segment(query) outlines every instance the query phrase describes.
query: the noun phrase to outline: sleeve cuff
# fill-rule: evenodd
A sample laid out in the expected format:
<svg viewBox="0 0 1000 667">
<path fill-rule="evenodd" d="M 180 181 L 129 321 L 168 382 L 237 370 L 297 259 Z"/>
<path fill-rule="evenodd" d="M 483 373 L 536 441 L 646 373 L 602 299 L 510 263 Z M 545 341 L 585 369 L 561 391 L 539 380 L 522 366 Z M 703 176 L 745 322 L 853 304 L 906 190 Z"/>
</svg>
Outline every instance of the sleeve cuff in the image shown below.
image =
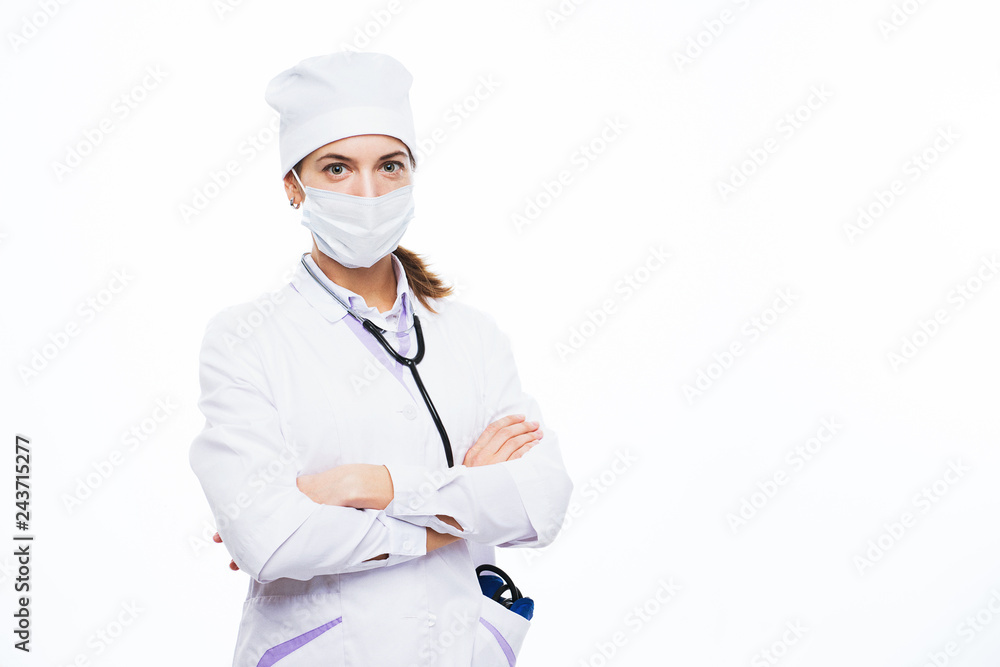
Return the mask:
<svg viewBox="0 0 1000 667">
<path fill-rule="evenodd" d="M 378 520 L 389 529 L 389 558 L 382 561 L 387 567 L 426 554 L 426 528 L 386 515 L 384 512 L 379 515 Z"/>
<path fill-rule="evenodd" d="M 385 509 L 386 514 L 393 517 L 415 516 L 424 515 L 423 507 L 426 502 L 440 487 L 449 477 L 445 470 L 428 470 L 422 466 L 408 465 L 387 465 L 393 485 L 393 498 Z"/>
</svg>

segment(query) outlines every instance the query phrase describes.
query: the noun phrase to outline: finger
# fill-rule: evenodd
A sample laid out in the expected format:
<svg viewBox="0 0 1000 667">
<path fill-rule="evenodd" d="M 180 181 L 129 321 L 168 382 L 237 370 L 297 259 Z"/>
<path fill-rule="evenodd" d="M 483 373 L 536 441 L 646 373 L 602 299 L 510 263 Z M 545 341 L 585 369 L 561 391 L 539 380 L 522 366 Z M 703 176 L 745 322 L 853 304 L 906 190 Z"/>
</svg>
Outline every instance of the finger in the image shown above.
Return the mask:
<svg viewBox="0 0 1000 667">
<path fill-rule="evenodd" d="M 234 561 L 231 560 L 229 566 L 231 570 L 235 571 L 239 570 L 239 568 Z"/>
<path fill-rule="evenodd" d="M 522 420 L 522 421 L 505 426 L 498 430 L 497 435 L 505 435 L 508 437 L 525 433 L 532 432 L 538 429 L 540 425 L 538 421 L 528 421 Z"/>
<path fill-rule="evenodd" d="M 501 452 L 505 443 L 512 438 L 531 432 L 538 428 L 538 423 L 521 420 L 502 426 L 494 432 L 491 438 L 484 444 L 482 448 L 485 454 L 491 458 L 498 456 Z"/>
<path fill-rule="evenodd" d="M 512 460 L 520 458 L 533 448 L 537 443 L 537 439 L 536 441 L 530 442 L 523 445 L 514 452 L 508 460 Z"/>
<path fill-rule="evenodd" d="M 213 534 L 213 540 L 217 543 L 222 543 L 223 539 L 222 541 L 221 535 L 217 532 Z"/>
<path fill-rule="evenodd" d="M 483 447 L 489 443 L 500 429 L 519 422 L 523 422 L 526 416 L 522 414 L 515 414 L 506 416 L 489 424 L 474 444 L 473 447 Z"/>
<path fill-rule="evenodd" d="M 499 452 L 507 441 L 513 438 L 527 435 L 533 437 L 531 434 L 539 428 L 539 422 L 532 422 L 524 421 L 503 427 L 497 433 L 491 442 L 491 446 L 495 447 L 495 451 Z"/>
<path fill-rule="evenodd" d="M 487 465 L 517 458 L 512 456 L 513 452 L 525 444 L 532 444 L 543 438 L 543 432 L 534 421 L 535 426 L 529 426 L 524 423 L 520 423 L 507 427 L 502 428 L 494 438 L 493 442 L 490 446 L 471 448 L 466 454 L 464 465 L 471 467 L 479 465 Z M 515 433 L 508 435 L 507 428 L 514 428 Z M 527 431 L 520 433 L 516 431 Z"/>
<path fill-rule="evenodd" d="M 471 447 L 464 457 L 463 465 L 470 467 L 474 467 L 482 464 L 481 459 L 483 455 L 483 447 Z"/>
<path fill-rule="evenodd" d="M 474 461 L 480 451 L 481 451 L 482 447 L 481 445 L 473 444 L 467 451 L 464 457 L 463 461 L 463 465 L 470 466 L 474 466 Z"/>
<path fill-rule="evenodd" d="M 527 433 L 508 439 L 496 454 L 500 461 L 510 460 L 512 454 L 523 446 L 538 441 L 533 433 Z"/>
<path fill-rule="evenodd" d="M 490 444 L 496 435 L 501 429 L 513 424 L 524 421 L 526 415 L 518 414 L 506 416 L 489 424 L 474 444 L 473 447 L 477 447 L 482 448 Z"/>
</svg>

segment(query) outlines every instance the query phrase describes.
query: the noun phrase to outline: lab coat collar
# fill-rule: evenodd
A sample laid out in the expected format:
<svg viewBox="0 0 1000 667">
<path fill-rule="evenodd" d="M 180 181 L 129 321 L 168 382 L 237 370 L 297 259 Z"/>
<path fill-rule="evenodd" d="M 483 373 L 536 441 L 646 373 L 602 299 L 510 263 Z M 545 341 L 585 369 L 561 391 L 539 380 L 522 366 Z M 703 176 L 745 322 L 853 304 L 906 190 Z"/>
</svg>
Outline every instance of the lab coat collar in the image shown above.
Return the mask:
<svg viewBox="0 0 1000 667">
<path fill-rule="evenodd" d="M 323 289 L 303 266 L 301 262 L 297 262 L 290 282 L 296 290 L 313 307 L 330 322 L 340 321 L 344 317 L 350 317 L 346 309 Z M 390 253 L 397 284 L 396 299 L 391 309 L 382 314 L 382 321 L 374 320 L 377 325 L 384 326 L 384 315 L 400 306 L 402 326 L 400 330 L 410 329 L 413 322 L 413 297 L 401 262 L 394 253 Z M 353 308 L 362 317 L 368 316 L 368 307 L 363 297 L 329 279 L 317 265 L 309 253 L 304 256 L 305 261 L 320 280 Z"/>
</svg>

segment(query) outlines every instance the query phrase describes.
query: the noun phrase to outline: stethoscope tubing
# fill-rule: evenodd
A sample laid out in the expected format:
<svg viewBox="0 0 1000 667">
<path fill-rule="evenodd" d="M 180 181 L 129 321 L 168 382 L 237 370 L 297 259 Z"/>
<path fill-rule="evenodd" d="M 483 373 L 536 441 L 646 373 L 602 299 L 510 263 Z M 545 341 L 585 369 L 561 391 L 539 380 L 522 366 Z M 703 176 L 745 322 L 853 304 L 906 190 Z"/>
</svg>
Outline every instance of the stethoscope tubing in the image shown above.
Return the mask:
<svg viewBox="0 0 1000 667">
<path fill-rule="evenodd" d="M 401 355 L 389 345 L 383 334 L 386 330 L 382 329 L 366 318 L 362 317 L 346 304 L 326 285 L 316 276 L 305 261 L 305 257 L 307 253 L 303 253 L 301 260 L 302 264 L 315 281 L 344 307 L 347 312 L 360 322 L 365 329 L 371 333 L 385 350 L 398 362 L 408 367 L 442 439 L 447 461 L 448 467 L 454 467 L 453 453 L 447 432 L 421 379 L 416 366 L 422 359 L 425 351 L 421 325 L 418 317 L 414 312 L 413 317 L 417 340 L 417 352 L 411 359 Z"/>
</svg>

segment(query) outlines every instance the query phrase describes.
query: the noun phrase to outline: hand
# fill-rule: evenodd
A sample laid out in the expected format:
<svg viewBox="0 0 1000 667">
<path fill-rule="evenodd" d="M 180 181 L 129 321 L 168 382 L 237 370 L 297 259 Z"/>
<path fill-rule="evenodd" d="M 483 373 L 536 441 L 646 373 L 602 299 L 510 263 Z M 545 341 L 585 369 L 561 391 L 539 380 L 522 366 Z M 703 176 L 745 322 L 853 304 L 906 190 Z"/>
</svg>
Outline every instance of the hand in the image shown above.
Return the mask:
<svg viewBox="0 0 1000 667">
<path fill-rule="evenodd" d="M 465 455 L 463 464 L 470 467 L 488 465 L 519 458 L 528 452 L 543 436 L 538 423 L 525 421 L 525 414 L 505 416 L 489 425 Z"/>
<path fill-rule="evenodd" d="M 296 479 L 297 488 L 317 504 L 347 506 L 349 494 L 348 486 L 351 482 L 352 465 L 339 465 L 318 473 L 302 475 Z"/>
<path fill-rule="evenodd" d="M 213 536 L 213 540 L 217 543 L 221 544 L 223 540 L 217 531 Z M 240 569 L 236 564 L 232 559 L 229 565 L 230 569 L 236 571 Z"/>
<path fill-rule="evenodd" d="M 299 490 L 316 503 L 363 509 L 385 509 L 393 498 L 393 487 L 388 470 L 384 465 L 364 464 L 342 464 L 319 473 L 300 476 L 296 481 Z"/>
</svg>

